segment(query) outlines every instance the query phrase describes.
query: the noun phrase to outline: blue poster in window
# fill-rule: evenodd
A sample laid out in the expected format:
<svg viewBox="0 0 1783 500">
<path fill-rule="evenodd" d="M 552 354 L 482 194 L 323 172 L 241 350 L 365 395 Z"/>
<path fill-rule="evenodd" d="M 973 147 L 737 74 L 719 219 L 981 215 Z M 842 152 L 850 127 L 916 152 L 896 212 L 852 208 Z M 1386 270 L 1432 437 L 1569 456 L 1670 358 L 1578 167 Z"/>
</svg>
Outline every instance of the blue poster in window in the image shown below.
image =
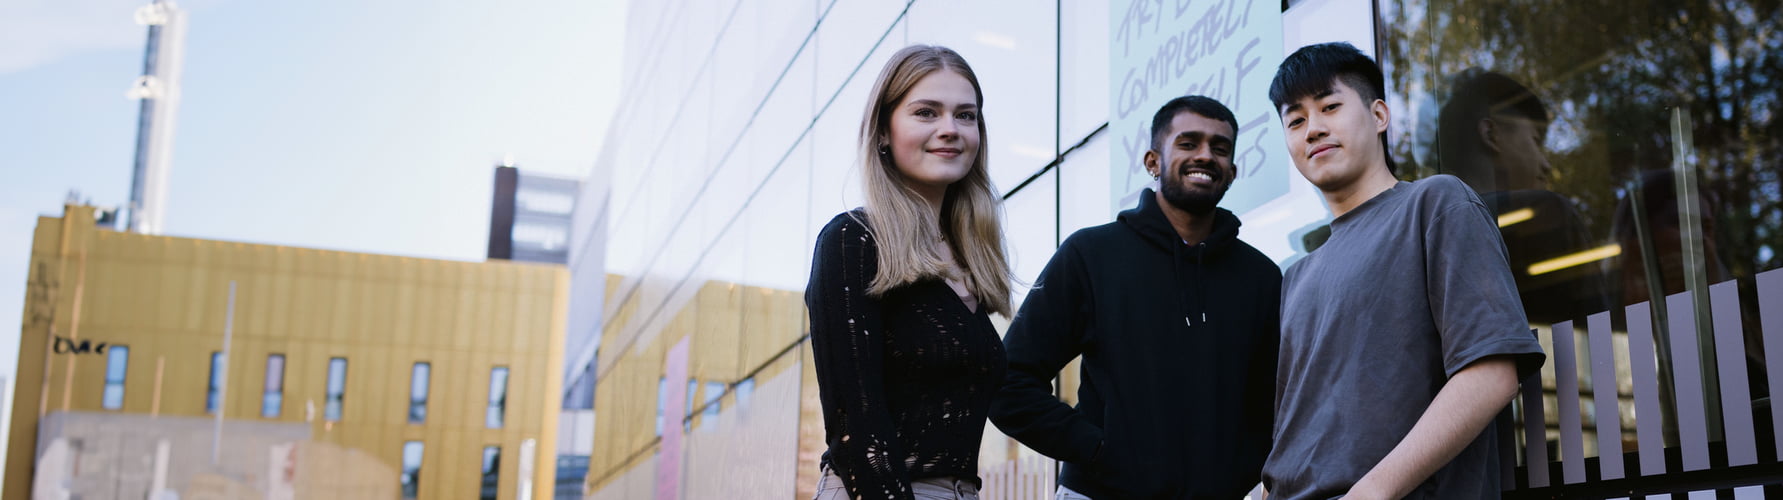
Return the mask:
<svg viewBox="0 0 1783 500">
<path fill-rule="evenodd" d="M 1290 163 L 1286 157 L 1280 122 L 1266 93 L 1282 56 L 1282 29 L 1279 2 L 1244 0 L 1117 0 L 1111 4 L 1110 77 L 1112 152 L 1112 210 L 1116 212 L 1134 206 L 1141 191 L 1153 184 L 1143 165 L 1144 153 L 1151 147 L 1149 129 L 1153 113 L 1170 99 L 1184 95 L 1202 95 L 1216 99 L 1232 109 L 1240 126 L 1233 160 L 1238 174 L 1220 206 L 1240 215 L 1288 192 Z"/>
</svg>

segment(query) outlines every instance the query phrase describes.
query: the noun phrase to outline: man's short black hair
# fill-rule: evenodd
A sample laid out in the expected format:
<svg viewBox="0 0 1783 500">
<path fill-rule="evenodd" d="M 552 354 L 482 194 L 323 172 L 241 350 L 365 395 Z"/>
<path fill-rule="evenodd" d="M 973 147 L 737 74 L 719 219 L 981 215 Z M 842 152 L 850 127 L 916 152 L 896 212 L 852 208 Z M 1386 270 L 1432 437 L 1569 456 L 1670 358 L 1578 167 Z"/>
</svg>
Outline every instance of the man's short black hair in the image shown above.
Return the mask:
<svg viewBox="0 0 1783 500">
<path fill-rule="evenodd" d="M 1468 68 L 1455 77 L 1447 103 L 1442 106 L 1439 115 L 1438 142 L 1439 154 L 1445 170 L 1459 167 L 1461 162 L 1453 160 L 1476 154 L 1480 136 L 1474 132 L 1477 121 L 1493 116 L 1509 116 L 1530 120 L 1542 131 L 1552 121 L 1551 114 L 1543 101 L 1524 85 L 1503 74 L 1478 68 Z"/>
<path fill-rule="evenodd" d="M 1239 127 L 1232 111 L 1217 100 L 1202 95 L 1189 95 L 1175 98 L 1163 105 L 1154 116 L 1151 127 L 1151 151 L 1160 152 L 1164 134 L 1169 132 L 1171 123 L 1179 113 L 1187 111 L 1207 118 L 1226 122 L 1231 126 L 1233 135 L 1232 139 L 1236 142 Z"/>
<path fill-rule="evenodd" d="M 1384 78 L 1381 68 L 1375 61 L 1347 42 L 1329 42 L 1301 47 L 1282 61 L 1270 86 L 1269 95 L 1279 114 L 1291 103 L 1332 90 L 1335 82 L 1342 80 L 1344 84 L 1356 91 L 1365 103 L 1385 99 Z M 1383 154 L 1390 172 L 1394 172 L 1397 168 L 1387 147 L 1387 136 L 1384 131 L 1380 136 Z"/>
</svg>

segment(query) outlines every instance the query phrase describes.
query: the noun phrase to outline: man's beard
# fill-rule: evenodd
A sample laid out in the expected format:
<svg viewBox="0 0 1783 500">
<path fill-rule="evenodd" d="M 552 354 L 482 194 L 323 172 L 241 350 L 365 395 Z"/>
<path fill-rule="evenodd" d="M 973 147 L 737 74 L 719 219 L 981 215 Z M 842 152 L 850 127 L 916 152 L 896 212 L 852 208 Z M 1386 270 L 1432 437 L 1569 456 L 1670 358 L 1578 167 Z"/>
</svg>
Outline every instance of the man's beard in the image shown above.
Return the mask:
<svg viewBox="0 0 1783 500">
<path fill-rule="evenodd" d="M 1218 184 L 1216 179 L 1216 188 L 1211 193 L 1203 190 L 1191 191 L 1185 186 L 1187 180 L 1181 175 L 1172 175 L 1160 179 L 1160 193 L 1167 202 L 1179 209 L 1194 215 L 1205 215 L 1212 212 L 1223 198 L 1231 184 Z"/>
</svg>

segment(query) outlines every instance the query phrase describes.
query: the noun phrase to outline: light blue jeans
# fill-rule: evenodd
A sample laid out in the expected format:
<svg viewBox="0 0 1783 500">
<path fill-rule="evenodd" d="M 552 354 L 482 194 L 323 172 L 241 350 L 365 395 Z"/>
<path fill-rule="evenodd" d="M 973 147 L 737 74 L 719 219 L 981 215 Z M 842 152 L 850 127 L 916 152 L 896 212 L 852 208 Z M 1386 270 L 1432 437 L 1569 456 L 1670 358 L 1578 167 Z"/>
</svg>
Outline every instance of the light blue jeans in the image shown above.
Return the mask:
<svg viewBox="0 0 1783 500">
<path fill-rule="evenodd" d="M 917 480 L 911 483 L 912 492 L 918 500 L 978 500 L 978 489 L 971 481 L 949 478 L 932 478 Z M 826 467 L 818 483 L 814 500 L 849 500 L 850 498 L 843 483 L 835 473 Z"/>
</svg>

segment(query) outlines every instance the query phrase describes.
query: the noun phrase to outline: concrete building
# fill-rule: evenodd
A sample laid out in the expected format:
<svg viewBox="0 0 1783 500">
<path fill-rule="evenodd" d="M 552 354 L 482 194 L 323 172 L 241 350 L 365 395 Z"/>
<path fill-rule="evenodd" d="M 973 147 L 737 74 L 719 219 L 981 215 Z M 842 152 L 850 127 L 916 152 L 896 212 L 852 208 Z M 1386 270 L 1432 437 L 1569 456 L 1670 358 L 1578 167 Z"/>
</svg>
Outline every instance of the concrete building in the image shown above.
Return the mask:
<svg viewBox="0 0 1783 500">
<path fill-rule="evenodd" d="M 178 462 L 172 470 L 204 473 L 167 478 L 166 488 L 185 494 L 203 489 L 230 498 L 231 487 L 281 499 L 264 468 L 189 464 L 189 456 L 209 457 L 214 442 L 225 456 L 267 457 L 266 443 L 188 433 L 219 422 L 225 434 L 267 425 L 287 430 L 290 439 L 276 440 L 290 459 L 286 477 L 311 477 L 347 462 L 326 458 L 358 453 L 387 472 L 376 479 L 404 498 L 550 499 L 554 475 L 562 344 L 567 302 L 567 273 L 559 266 L 500 262 L 469 263 L 124 233 L 96 228 L 92 207 L 69 206 L 62 217 L 40 217 L 32 249 L 7 465 L 6 500 L 30 498 L 33 479 L 58 468 L 41 460 L 52 442 L 88 441 L 62 458 L 86 465 L 131 449 L 136 464 L 153 462 L 140 438 L 127 446 L 90 429 L 122 425 L 165 438 Z M 142 468 L 119 467 L 110 481 L 142 480 Z M 82 498 L 142 498 L 123 493 Z"/>
<path fill-rule="evenodd" d="M 566 264 L 568 259 L 571 219 L 580 185 L 578 180 L 527 173 L 513 166 L 501 165 L 495 171 L 489 239 L 487 258 L 537 263 Z"/>
</svg>

